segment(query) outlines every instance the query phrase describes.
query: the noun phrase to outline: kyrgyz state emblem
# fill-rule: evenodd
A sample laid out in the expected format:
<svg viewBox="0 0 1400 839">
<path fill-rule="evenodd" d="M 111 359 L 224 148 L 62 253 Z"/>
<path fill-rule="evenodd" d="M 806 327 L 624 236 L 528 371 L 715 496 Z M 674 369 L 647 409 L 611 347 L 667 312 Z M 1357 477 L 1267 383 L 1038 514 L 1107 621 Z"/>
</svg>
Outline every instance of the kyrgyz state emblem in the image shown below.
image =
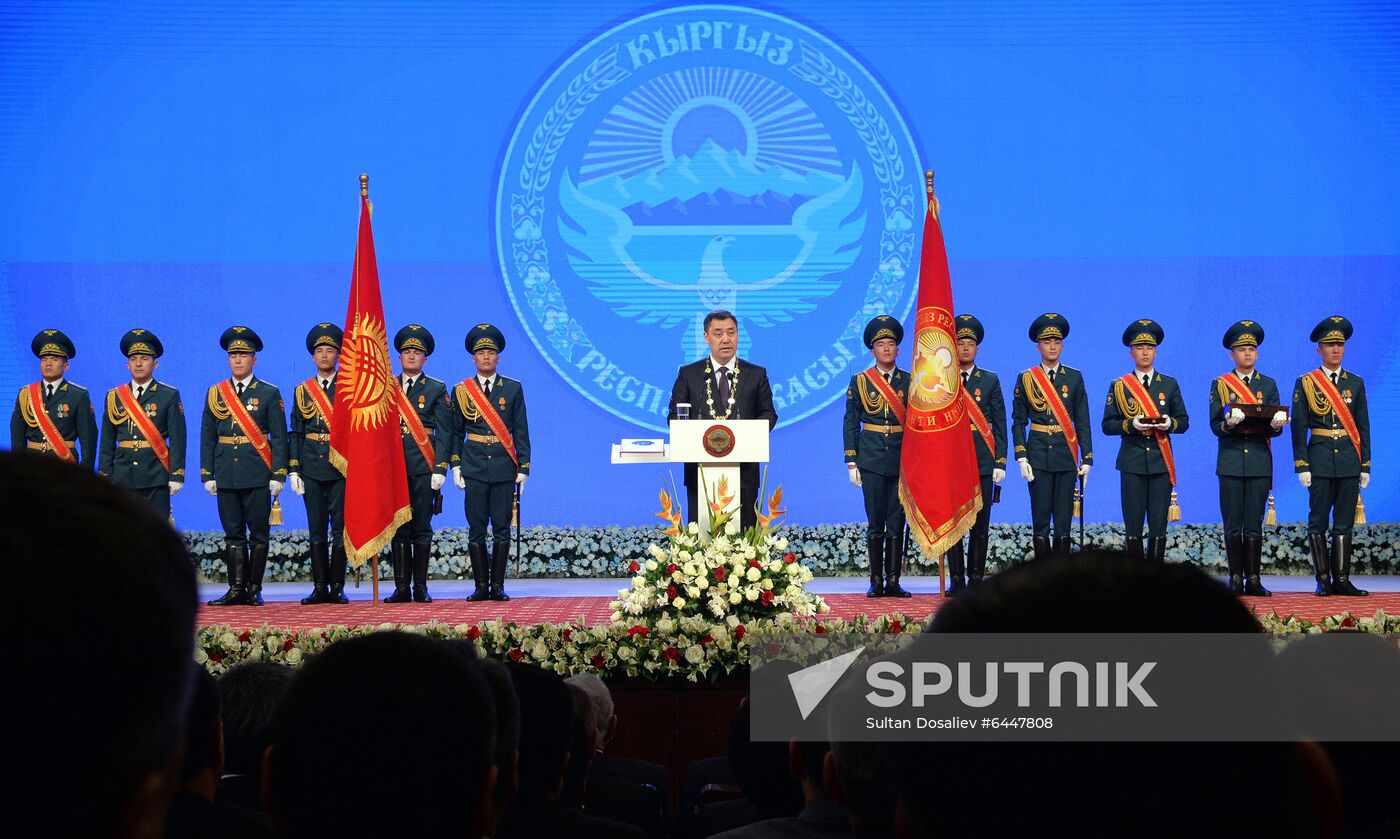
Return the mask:
<svg viewBox="0 0 1400 839">
<path fill-rule="evenodd" d="M 344 337 L 337 381 L 337 393 L 348 393 L 352 429 L 375 428 L 385 422 L 391 410 L 388 389 L 392 377 L 388 354 L 385 325 L 367 313 L 361 313 L 349 332 Z"/>
</svg>

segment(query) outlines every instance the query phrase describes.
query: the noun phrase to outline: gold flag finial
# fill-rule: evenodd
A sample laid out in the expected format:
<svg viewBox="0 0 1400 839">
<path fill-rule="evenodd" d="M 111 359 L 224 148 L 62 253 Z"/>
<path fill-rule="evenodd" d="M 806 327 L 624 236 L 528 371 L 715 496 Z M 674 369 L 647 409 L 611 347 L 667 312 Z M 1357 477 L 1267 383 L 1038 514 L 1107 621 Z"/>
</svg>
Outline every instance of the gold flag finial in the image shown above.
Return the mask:
<svg viewBox="0 0 1400 839">
<path fill-rule="evenodd" d="M 929 208 L 935 219 L 939 218 L 940 205 L 934 193 L 934 170 L 928 169 L 924 173 L 925 177 Z"/>
<path fill-rule="evenodd" d="M 367 198 L 368 196 L 368 185 L 369 177 L 367 173 L 362 173 L 359 177 L 361 188 L 361 193 L 362 197 Z"/>
</svg>

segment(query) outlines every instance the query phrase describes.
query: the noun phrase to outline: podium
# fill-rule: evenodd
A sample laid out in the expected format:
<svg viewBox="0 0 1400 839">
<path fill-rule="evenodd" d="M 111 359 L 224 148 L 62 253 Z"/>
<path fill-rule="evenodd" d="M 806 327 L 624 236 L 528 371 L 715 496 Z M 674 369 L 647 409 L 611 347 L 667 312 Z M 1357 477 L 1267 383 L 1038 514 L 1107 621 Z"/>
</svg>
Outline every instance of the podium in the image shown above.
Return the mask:
<svg viewBox="0 0 1400 839">
<path fill-rule="evenodd" d="M 721 481 L 726 484 L 730 499 L 723 509 L 736 511 L 733 521 L 738 522 L 740 499 L 740 464 L 769 461 L 769 421 L 765 419 L 748 420 L 690 419 L 669 421 L 671 437 L 669 448 L 671 462 L 697 464 L 697 522 L 703 534 L 710 534 L 710 510 L 705 498 L 718 501 Z"/>
</svg>

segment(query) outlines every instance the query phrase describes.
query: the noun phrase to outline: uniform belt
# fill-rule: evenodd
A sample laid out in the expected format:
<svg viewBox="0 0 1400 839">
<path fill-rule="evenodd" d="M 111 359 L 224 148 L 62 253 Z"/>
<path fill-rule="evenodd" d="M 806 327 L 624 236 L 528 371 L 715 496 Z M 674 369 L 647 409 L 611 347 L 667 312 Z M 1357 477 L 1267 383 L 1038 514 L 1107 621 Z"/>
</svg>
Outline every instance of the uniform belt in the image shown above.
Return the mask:
<svg viewBox="0 0 1400 839">
<path fill-rule="evenodd" d="M 862 423 L 862 428 L 867 431 L 887 434 L 896 433 L 902 433 L 902 427 L 897 425 L 884 425 L 868 423 Z"/>
<path fill-rule="evenodd" d="M 1311 431 L 1313 438 L 1322 437 L 1333 439 L 1339 439 L 1349 436 L 1347 431 L 1340 429 L 1327 429 L 1313 428 Z"/>
<path fill-rule="evenodd" d="M 319 442 L 330 442 L 332 436 L 328 433 L 306 433 L 302 435 L 305 440 Z"/>
<path fill-rule="evenodd" d="M 123 440 L 117 442 L 117 447 L 124 449 L 147 449 L 151 448 L 151 444 L 145 440 Z"/>
<path fill-rule="evenodd" d="M 27 441 L 27 448 L 45 452 L 50 452 L 55 450 L 53 446 L 46 441 L 41 442 Z M 65 440 L 64 442 L 71 448 L 76 444 L 76 440 Z"/>
<path fill-rule="evenodd" d="M 1062 428 L 1059 424 L 1051 424 L 1049 425 L 1037 423 L 1031 423 L 1029 428 L 1033 431 L 1049 434 L 1056 434 L 1064 432 Z"/>
<path fill-rule="evenodd" d="M 241 444 L 251 444 L 252 441 L 247 436 L 219 436 L 217 442 L 221 444 L 232 444 L 236 445 Z"/>
<path fill-rule="evenodd" d="M 492 444 L 500 442 L 500 438 L 495 435 L 486 435 L 471 433 L 467 433 L 466 439 L 473 442 Z"/>
</svg>

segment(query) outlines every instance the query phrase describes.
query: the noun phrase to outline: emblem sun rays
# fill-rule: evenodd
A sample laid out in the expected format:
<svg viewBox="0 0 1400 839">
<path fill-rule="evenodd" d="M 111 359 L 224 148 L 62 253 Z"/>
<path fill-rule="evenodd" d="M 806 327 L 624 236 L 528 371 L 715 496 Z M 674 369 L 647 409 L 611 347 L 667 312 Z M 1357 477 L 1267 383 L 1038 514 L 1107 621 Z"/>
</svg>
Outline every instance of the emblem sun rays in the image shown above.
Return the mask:
<svg viewBox="0 0 1400 839">
<path fill-rule="evenodd" d="M 391 374 L 387 345 L 387 335 L 384 323 L 363 312 L 344 338 L 337 383 L 337 393 L 347 393 L 351 418 L 351 427 L 356 429 L 380 427 L 387 420 L 393 405 L 387 395 Z"/>
</svg>

